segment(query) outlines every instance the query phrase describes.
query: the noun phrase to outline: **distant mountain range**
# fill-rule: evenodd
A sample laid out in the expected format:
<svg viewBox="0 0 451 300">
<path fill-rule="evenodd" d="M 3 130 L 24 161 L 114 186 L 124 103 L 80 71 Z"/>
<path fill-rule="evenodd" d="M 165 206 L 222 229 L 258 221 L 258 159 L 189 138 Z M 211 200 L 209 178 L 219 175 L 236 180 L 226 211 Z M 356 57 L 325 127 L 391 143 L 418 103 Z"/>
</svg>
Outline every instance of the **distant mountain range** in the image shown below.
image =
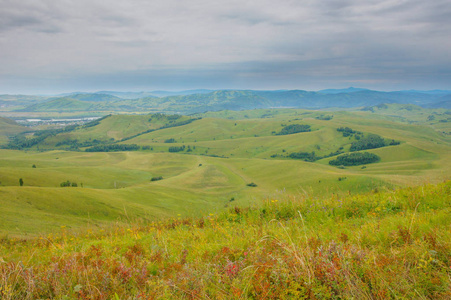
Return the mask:
<svg viewBox="0 0 451 300">
<path fill-rule="evenodd" d="M 314 109 L 337 108 L 348 108 L 372 106 L 384 103 L 414 104 L 420 106 L 430 108 L 451 108 L 451 91 L 442 90 L 426 91 L 407 90 L 403 91 L 385 92 L 352 87 L 345 89 L 329 89 L 318 91 L 290 90 L 263 91 L 255 90 L 192 90 L 176 92 L 164 91 L 142 92 L 120 92 L 104 91 L 92 93 L 77 92 L 47 98 L 27 96 L 16 96 L 22 106 L 16 111 L 29 112 L 36 112 L 55 111 L 62 112 L 85 111 L 157 111 L 188 114 L 208 111 L 229 110 L 240 110 L 258 108 L 272 108 L 279 107 Z M 0 103 L 4 98 L 10 105 L 15 96 L 5 95 L 0 95 Z"/>
</svg>

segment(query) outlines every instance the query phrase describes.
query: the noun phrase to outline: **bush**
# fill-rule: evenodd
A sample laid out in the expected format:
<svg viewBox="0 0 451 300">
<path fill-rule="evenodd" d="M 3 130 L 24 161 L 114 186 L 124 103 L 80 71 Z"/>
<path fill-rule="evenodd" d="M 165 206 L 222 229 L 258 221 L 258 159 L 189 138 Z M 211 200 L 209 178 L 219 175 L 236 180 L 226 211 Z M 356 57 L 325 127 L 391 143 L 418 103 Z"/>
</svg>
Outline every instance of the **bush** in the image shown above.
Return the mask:
<svg viewBox="0 0 451 300">
<path fill-rule="evenodd" d="M 353 166 L 366 164 L 378 162 L 381 158 L 375 154 L 367 152 L 359 152 L 355 153 L 346 154 L 339 156 L 335 159 L 330 161 L 329 162 L 330 165 L 339 166 Z"/>
<path fill-rule="evenodd" d="M 169 147 L 168 151 L 171 152 L 180 152 L 185 150 L 185 146 L 184 145 L 182 146 L 177 146 Z"/>
<path fill-rule="evenodd" d="M 320 120 L 327 120 L 325 121 L 330 120 L 333 118 L 333 115 L 321 115 L 314 118 Z"/>
<path fill-rule="evenodd" d="M 370 149 L 378 148 L 383 147 L 387 145 L 384 139 L 378 135 L 374 134 L 369 134 L 362 137 L 357 141 L 352 143 L 350 149 L 350 151 L 356 151 Z"/>
<path fill-rule="evenodd" d="M 60 183 L 60 187 L 78 187 L 78 184 L 74 182 L 70 182 L 68 179 L 67 181 Z"/>
<path fill-rule="evenodd" d="M 300 159 L 309 162 L 313 162 L 319 159 L 321 159 L 315 155 L 315 152 L 296 152 L 290 154 L 289 157 L 295 159 Z"/>
<path fill-rule="evenodd" d="M 107 152 L 126 151 L 136 151 L 140 149 L 140 148 L 141 147 L 136 144 L 114 144 L 110 145 L 100 145 L 85 149 L 86 152 Z"/>
<path fill-rule="evenodd" d="M 338 133 L 339 132 L 342 132 L 343 137 L 347 137 L 352 135 L 355 134 L 361 134 L 361 132 L 357 131 L 354 130 L 348 127 L 341 127 L 337 128 Z"/>
<path fill-rule="evenodd" d="M 150 181 L 158 181 L 163 179 L 163 177 L 161 176 L 157 176 L 159 177 L 152 177 Z"/>
<path fill-rule="evenodd" d="M 247 186 L 252 187 L 257 187 L 257 183 L 256 185 L 254 182 L 250 182 L 252 183 L 247 184 Z"/>
<path fill-rule="evenodd" d="M 311 131 L 310 127 L 311 127 L 310 125 L 298 124 L 293 124 L 286 126 L 278 133 L 275 134 L 278 135 L 284 135 L 293 134 L 301 132 L 309 132 Z"/>
</svg>

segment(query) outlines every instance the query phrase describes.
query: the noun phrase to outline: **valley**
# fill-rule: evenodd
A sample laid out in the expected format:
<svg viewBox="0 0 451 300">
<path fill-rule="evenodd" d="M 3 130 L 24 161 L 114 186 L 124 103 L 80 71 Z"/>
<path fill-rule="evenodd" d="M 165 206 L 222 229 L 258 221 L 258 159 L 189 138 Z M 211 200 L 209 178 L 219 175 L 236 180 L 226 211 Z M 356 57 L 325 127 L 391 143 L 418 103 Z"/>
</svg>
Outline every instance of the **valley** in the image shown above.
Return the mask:
<svg viewBox="0 0 451 300">
<path fill-rule="evenodd" d="M 3 146 L 0 161 L 0 186 L 1 200 L 4 211 L 0 227 L 0 232 L 10 235 L 27 236 L 56 231 L 62 226 L 75 229 L 90 226 L 102 227 L 115 222 L 126 222 L 130 219 L 151 221 L 178 215 L 190 217 L 221 211 L 233 206 L 253 206 L 274 195 L 305 195 L 318 198 L 336 195 L 355 194 L 449 180 L 451 165 L 451 138 L 449 134 L 449 112 L 445 109 L 426 109 L 410 105 L 389 104 L 368 110 L 338 111 L 322 111 L 295 109 L 266 109 L 210 112 L 188 116 L 157 114 L 128 115 L 124 114 L 110 115 L 82 124 L 38 130 L 21 126 L 5 119 L 7 126 L 2 126 Z M 377 162 L 343 166 L 330 164 L 333 159 L 352 153 L 369 153 L 378 158 Z M 69 181 L 69 187 L 60 186 Z M 21 177 L 23 186 L 18 183 Z"/>
</svg>

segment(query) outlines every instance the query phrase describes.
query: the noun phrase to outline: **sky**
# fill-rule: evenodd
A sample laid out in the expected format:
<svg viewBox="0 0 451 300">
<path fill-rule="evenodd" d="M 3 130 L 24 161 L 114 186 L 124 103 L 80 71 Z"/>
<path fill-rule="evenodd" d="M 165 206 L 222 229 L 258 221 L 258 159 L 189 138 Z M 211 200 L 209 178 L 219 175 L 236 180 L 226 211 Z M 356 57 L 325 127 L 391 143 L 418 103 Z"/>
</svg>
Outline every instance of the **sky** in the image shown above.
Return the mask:
<svg viewBox="0 0 451 300">
<path fill-rule="evenodd" d="M 0 0 L 0 94 L 38 94 L 101 90 L 134 91 L 204 89 L 259 89 L 264 90 L 287 89 L 318 90 L 328 88 L 343 88 L 351 86 L 381 90 L 421 89 L 451 89 L 451 4 L 449 0 L 269 0 L 58 0 Z"/>
</svg>

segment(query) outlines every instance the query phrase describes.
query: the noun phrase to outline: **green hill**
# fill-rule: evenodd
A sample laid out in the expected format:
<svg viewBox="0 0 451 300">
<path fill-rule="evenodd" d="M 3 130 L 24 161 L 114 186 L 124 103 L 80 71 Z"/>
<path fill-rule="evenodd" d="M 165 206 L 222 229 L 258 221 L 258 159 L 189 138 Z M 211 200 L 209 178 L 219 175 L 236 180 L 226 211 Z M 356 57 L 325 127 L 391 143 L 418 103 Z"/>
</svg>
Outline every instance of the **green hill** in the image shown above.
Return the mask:
<svg viewBox="0 0 451 300">
<path fill-rule="evenodd" d="M 76 94 L 70 95 L 70 98 L 83 101 L 96 102 L 113 101 L 117 101 L 122 99 L 120 98 L 112 95 L 99 93 L 89 93 L 85 94 Z"/>
<path fill-rule="evenodd" d="M 43 106 L 30 105 L 22 111 L 59 111 L 70 112 L 83 110 L 91 112 L 95 111 L 160 112 L 190 114 L 210 111 L 231 110 L 239 111 L 239 110 L 282 107 L 317 109 L 370 107 L 386 103 L 413 104 L 424 107 L 447 108 L 447 100 L 450 94 L 442 93 L 430 93 L 418 91 L 384 92 L 361 89 L 357 90 L 349 89 L 342 92 L 317 92 L 298 90 L 261 91 L 249 90 L 234 90 L 200 91 L 196 93 L 155 93 L 160 96 L 169 95 L 158 98 L 148 93 L 135 93 L 134 96 L 142 98 L 128 98 L 133 94 L 108 92 L 90 93 L 76 93 L 66 94 L 64 97 L 91 103 L 83 107 L 80 103 L 66 106 L 53 101 L 59 99 L 54 99 Z"/>
<path fill-rule="evenodd" d="M 35 112 L 49 112 L 70 111 L 90 111 L 93 104 L 79 100 L 74 99 L 65 97 L 61 97 L 42 103 L 35 104 L 27 107 L 20 111 Z"/>
<path fill-rule="evenodd" d="M 7 212 L 0 230 L 8 232 L 17 227 L 16 234 L 41 232 L 58 228 L 63 220 L 67 220 L 67 225 L 78 227 L 89 219 L 95 224 L 107 223 L 124 217 L 124 208 L 129 215 L 152 219 L 157 217 L 178 214 L 196 215 L 207 210 L 220 210 L 229 205 L 258 203 L 261 198 L 281 192 L 296 193 L 300 192 L 320 197 L 334 193 L 340 194 L 365 192 L 376 189 L 415 185 L 425 182 L 436 182 L 449 178 L 451 167 L 451 142 L 446 110 L 428 110 L 413 106 L 387 105 L 376 107 L 373 111 L 333 112 L 286 109 L 211 112 L 193 116 L 155 114 L 141 115 L 111 115 L 84 125 L 55 130 L 38 131 L 33 135 L 19 135 L 9 143 L 10 148 L 27 150 L 29 152 L 2 150 L 0 158 L 0 191 L 2 204 Z M 364 165 L 348 166 L 332 166 L 329 162 L 344 154 L 367 152 L 378 159 Z M 50 212 L 27 203 L 49 203 L 49 207 L 76 207 L 77 200 L 92 204 L 92 209 L 81 207 L 76 213 L 63 208 Z M 64 188 L 59 185 L 67 181 L 76 183 L 77 187 Z M 103 204 L 109 202 L 108 215 L 102 216 Z M 310 131 L 300 132 L 285 129 L 308 127 Z M 353 154 L 352 157 L 365 157 L 365 154 Z M 24 182 L 24 187 L 19 186 L 20 177 Z M 16 214 L 20 207 L 23 214 Z"/>
<path fill-rule="evenodd" d="M 26 127 L 20 125 L 11 119 L 0 117 L 0 145 L 5 143 L 8 141 L 8 137 L 27 131 Z"/>
<path fill-rule="evenodd" d="M 234 206 L 219 214 L 212 212 L 196 218 L 180 216 L 158 221 L 144 222 L 131 216 L 124 210 L 125 217 L 111 226 L 99 228 L 87 221 L 85 229 L 74 232 L 63 224 L 56 233 L 29 239 L 2 238 L 0 246 L 0 275 L 2 279 L 0 294 L 4 299 L 71 298 L 110 299 L 142 298 L 163 299 L 417 299 L 448 299 L 450 287 L 449 277 L 451 240 L 449 224 L 451 185 L 448 181 L 443 183 L 383 192 L 344 196 L 334 195 L 321 199 L 296 194 L 268 196 L 266 201 L 256 206 Z M 94 204 L 83 200 L 78 205 L 89 212 L 96 214 L 95 204 L 101 204 L 105 215 L 117 213 L 106 199 Z M 68 210 L 75 216 L 79 212 L 60 204 L 47 204 L 53 210 Z M 35 205 L 35 200 L 29 198 L 30 205 Z M 47 209 L 43 204 L 40 209 Z"/>
</svg>

